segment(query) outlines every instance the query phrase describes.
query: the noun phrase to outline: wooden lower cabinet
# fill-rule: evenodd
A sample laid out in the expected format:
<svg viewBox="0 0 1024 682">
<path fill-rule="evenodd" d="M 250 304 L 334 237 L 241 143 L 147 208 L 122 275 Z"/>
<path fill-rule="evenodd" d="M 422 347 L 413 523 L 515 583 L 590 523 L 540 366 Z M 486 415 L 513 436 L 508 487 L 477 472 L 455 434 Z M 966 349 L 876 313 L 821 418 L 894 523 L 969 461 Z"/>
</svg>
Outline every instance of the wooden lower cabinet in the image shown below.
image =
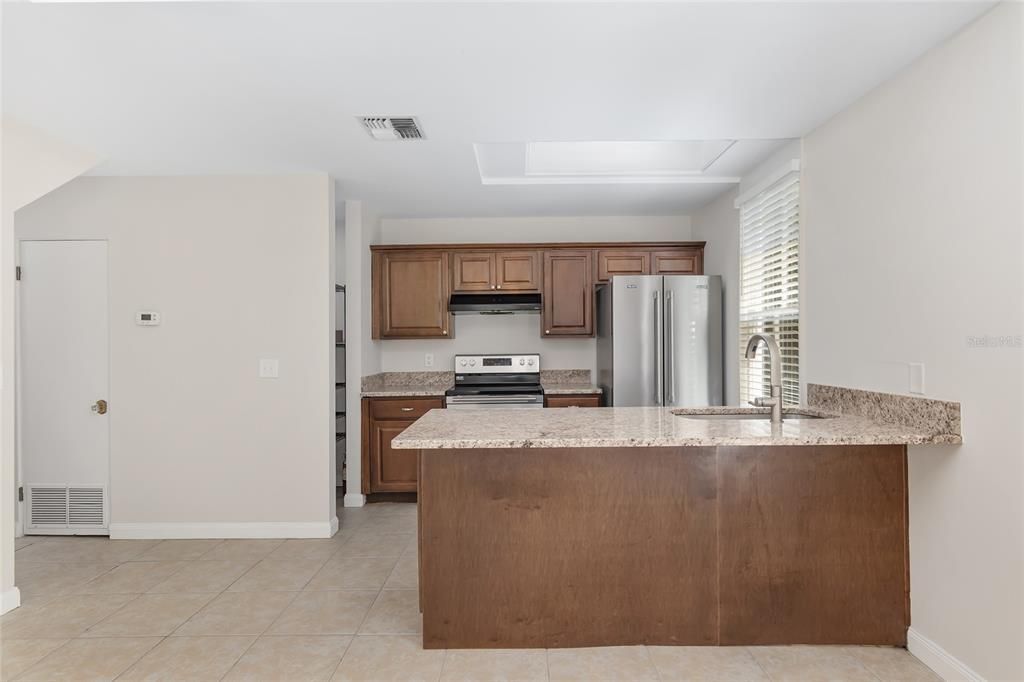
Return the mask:
<svg viewBox="0 0 1024 682">
<path fill-rule="evenodd" d="M 639 645 L 864 645 L 905 646 L 910 618 L 905 445 L 876 446 L 531 448 L 422 450 L 419 491 L 421 605 L 424 648 L 534 648 Z"/>
<path fill-rule="evenodd" d="M 601 407 L 601 395 L 597 394 L 592 395 L 559 395 L 545 396 L 545 402 L 544 407 L 549 408 L 590 407 Z"/>
<path fill-rule="evenodd" d="M 390 442 L 429 410 L 444 407 L 443 398 L 364 398 L 362 402 L 362 490 L 363 494 L 417 492 L 419 450 L 393 449 Z"/>
</svg>

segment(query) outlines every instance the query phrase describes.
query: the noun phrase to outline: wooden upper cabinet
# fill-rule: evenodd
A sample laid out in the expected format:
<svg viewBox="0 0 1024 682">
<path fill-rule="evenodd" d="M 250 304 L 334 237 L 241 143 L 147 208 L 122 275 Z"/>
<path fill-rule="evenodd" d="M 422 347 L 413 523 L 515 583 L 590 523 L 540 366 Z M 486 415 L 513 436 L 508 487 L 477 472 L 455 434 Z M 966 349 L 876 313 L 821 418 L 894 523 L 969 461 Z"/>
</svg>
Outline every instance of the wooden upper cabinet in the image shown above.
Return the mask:
<svg viewBox="0 0 1024 682">
<path fill-rule="evenodd" d="M 504 291 L 540 291 L 540 279 L 541 281 L 538 253 L 533 251 L 511 251 L 507 252 L 499 252 L 494 255 L 496 280 L 496 289 Z"/>
<path fill-rule="evenodd" d="M 540 278 L 538 254 L 533 251 L 483 252 L 474 251 L 456 252 L 452 254 L 452 266 L 453 291 L 460 292 L 501 291 L 538 291 L 540 287 Z"/>
<path fill-rule="evenodd" d="M 543 338 L 593 336 L 595 327 L 594 310 L 594 284 L 607 282 L 613 276 L 638 275 L 703 274 L 703 242 L 603 242 L 582 243 L 382 245 L 372 247 L 372 338 L 380 339 L 452 338 L 454 331 L 448 305 L 451 292 L 488 293 L 541 292 L 543 300 L 540 334 Z"/>
<path fill-rule="evenodd" d="M 373 316 L 373 338 L 450 338 L 451 318 L 448 308 L 450 273 L 448 252 L 432 250 L 383 251 L 373 256 L 375 290 Z"/>
<path fill-rule="evenodd" d="M 647 251 L 642 251 L 615 249 L 606 249 L 597 251 L 597 282 L 607 282 L 613 275 L 646 275 L 651 274 L 650 263 L 651 252 Z"/>
<path fill-rule="evenodd" d="M 668 251 L 652 251 L 652 265 L 651 274 L 676 275 L 698 275 L 703 274 L 702 249 L 683 249 Z"/>
<path fill-rule="evenodd" d="M 543 262 L 543 310 L 541 335 L 545 337 L 564 336 L 589 336 L 593 334 L 594 295 L 593 288 L 593 251 L 560 250 L 544 251 Z"/>
<path fill-rule="evenodd" d="M 470 291 L 489 291 L 496 288 L 495 267 L 495 255 L 490 252 L 453 252 L 452 257 L 453 291 L 461 292 Z"/>
</svg>

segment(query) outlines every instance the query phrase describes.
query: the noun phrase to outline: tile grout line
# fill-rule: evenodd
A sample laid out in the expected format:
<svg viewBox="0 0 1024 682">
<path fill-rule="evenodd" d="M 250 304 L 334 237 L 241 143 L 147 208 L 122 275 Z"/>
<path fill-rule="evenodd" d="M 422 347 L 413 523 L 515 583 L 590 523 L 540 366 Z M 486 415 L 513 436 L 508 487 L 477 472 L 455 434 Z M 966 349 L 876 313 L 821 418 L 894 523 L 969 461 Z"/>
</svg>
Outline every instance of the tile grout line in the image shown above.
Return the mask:
<svg viewBox="0 0 1024 682">
<path fill-rule="evenodd" d="M 764 667 L 753 653 L 750 646 L 744 646 L 743 648 L 746 653 L 753 661 L 756 666 L 761 670 L 765 677 L 765 678 L 772 682 L 774 679 Z"/>
<path fill-rule="evenodd" d="M 355 635 L 349 636 L 349 641 L 345 647 L 337 663 L 333 669 L 331 675 L 327 680 L 333 680 L 337 675 L 341 665 L 344 659 L 352 645 L 355 640 Z"/>
<path fill-rule="evenodd" d="M 846 649 L 843 653 L 847 655 L 863 668 L 868 671 L 868 673 L 880 682 L 885 682 L 882 678 L 874 669 L 874 668 L 864 661 L 857 654 Z"/>
<path fill-rule="evenodd" d="M 68 646 L 76 638 L 70 638 L 61 645 L 52 651 L 46 654 L 26 669 L 13 678 L 12 682 L 21 679 L 42 663 L 52 655 Z"/>
<path fill-rule="evenodd" d="M 663 679 L 660 670 L 654 661 L 653 656 L 648 645 L 642 645 L 644 649 L 647 658 L 655 674 L 655 677 L 658 682 L 662 682 Z"/>
<path fill-rule="evenodd" d="M 291 600 L 283 607 L 281 612 L 259 633 L 254 638 L 248 647 L 241 653 L 224 674 L 218 679 L 222 680 L 226 678 L 238 664 L 260 639 L 269 630 L 284 611 L 287 610 L 297 597 L 300 592 L 293 592 Z"/>
<path fill-rule="evenodd" d="M 167 638 L 167 636 L 163 636 L 151 647 L 144 652 L 121 672 L 114 676 L 112 682 L 122 678 L 128 671 L 132 669 L 144 658 L 151 652 L 163 643 Z"/>
</svg>

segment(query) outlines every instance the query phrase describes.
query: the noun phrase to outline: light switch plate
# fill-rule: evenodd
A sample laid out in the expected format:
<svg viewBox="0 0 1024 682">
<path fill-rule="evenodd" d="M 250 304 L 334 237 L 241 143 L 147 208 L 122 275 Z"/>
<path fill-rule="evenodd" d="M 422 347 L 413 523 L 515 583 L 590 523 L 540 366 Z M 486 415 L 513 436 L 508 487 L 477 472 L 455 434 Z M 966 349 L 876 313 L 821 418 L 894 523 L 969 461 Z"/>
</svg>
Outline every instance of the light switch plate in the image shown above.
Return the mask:
<svg viewBox="0 0 1024 682">
<path fill-rule="evenodd" d="M 925 392 L 925 369 L 923 363 L 909 363 L 909 392 L 915 394 L 923 395 Z"/>
<path fill-rule="evenodd" d="M 277 378 L 279 375 L 279 359 L 265 358 L 259 360 L 259 378 Z"/>
<path fill-rule="evenodd" d="M 434 367 L 434 357 L 432 353 L 425 353 L 424 359 L 425 367 Z"/>
</svg>

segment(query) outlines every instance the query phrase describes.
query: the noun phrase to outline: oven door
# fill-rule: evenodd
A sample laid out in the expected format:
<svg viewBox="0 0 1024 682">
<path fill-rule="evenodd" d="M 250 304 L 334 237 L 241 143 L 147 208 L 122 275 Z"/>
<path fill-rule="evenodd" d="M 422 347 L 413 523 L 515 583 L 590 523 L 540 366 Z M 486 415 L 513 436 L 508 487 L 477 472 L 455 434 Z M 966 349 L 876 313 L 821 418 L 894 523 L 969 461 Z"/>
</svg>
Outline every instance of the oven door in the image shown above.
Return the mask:
<svg viewBox="0 0 1024 682">
<path fill-rule="evenodd" d="M 451 395 L 446 397 L 446 405 L 447 409 L 464 408 L 543 408 L 543 395 L 534 394 L 484 395 L 476 394 L 474 395 Z"/>
</svg>

